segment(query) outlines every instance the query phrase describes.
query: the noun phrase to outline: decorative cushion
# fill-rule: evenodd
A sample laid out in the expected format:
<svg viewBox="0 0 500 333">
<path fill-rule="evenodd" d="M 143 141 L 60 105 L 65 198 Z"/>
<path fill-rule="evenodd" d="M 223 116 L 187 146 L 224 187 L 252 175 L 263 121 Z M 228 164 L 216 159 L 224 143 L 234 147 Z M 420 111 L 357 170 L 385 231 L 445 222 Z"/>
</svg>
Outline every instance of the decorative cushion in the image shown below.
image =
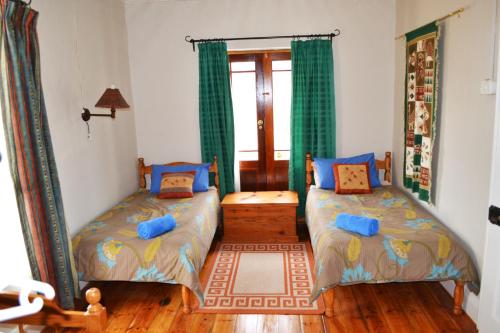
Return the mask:
<svg viewBox="0 0 500 333">
<path fill-rule="evenodd" d="M 335 192 L 338 194 L 361 194 L 372 193 L 370 182 L 369 163 L 365 162 L 366 163 L 352 164 L 343 164 L 337 163 L 333 164 L 333 171 L 335 175 Z"/>
<path fill-rule="evenodd" d="M 355 164 L 367 162 L 369 164 L 370 182 L 371 187 L 373 188 L 382 186 L 380 182 L 375 164 L 375 156 L 373 152 L 365 154 L 344 158 L 329 159 L 323 158 L 314 158 L 315 172 L 315 182 L 316 186 L 322 189 L 335 189 L 335 179 L 332 167 L 334 163 L 345 164 Z"/>
<path fill-rule="evenodd" d="M 196 172 L 194 171 L 187 171 L 183 172 L 166 172 L 162 173 L 161 183 L 158 198 L 162 199 L 177 198 L 188 198 L 193 197 L 193 184 Z"/>
<path fill-rule="evenodd" d="M 193 185 L 193 192 L 204 192 L 208 191 L 209 183 L 209 173 L 210 163 L 203 163 L 205 164 L 193 165 L 180 165 L 176 166 L 154 165 L 152 167 L 151 181 L 150 192 L 156 194 L 160 193 L 160 188 L 162 176 L 162 173 L 167 172 L 179 172 L 194 171 L 196 172 Z"/>
</svg>

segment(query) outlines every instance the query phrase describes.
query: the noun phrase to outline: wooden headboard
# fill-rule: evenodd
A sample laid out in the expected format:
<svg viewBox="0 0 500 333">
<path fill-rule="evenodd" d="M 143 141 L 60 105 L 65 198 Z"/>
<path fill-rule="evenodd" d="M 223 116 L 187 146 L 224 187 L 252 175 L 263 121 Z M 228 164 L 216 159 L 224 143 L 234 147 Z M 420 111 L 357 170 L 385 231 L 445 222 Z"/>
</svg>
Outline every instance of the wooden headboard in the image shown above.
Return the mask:
<svg viewBox="0 0 500 333">
<path fill-rule="evenodd" d="M 152 166 L 148 165 L 146 166 L 144 162 L 144 158 L 138 158 L 138 164 L 139 182 L 140 188 L 146 188 L 146 176 L 147 174 L 151 175 L 152 171 Z M 209 173 L 214 173 L 215 186 L 219 192 L 219 179 L 218 166 L 217 162 L 218 160 L 216 155 L 215 155 L 212 163 L 209 169 Z M 196 163 L 180 162 L 173 162 L 162 165 L 168 166 L 191 165 L 195 166 L 200 164 Z"/>
<path fill-rule="evenodd" d="M 385 159 L 381 160 L 376 159 L 376 170 L 384 170 L 384 180 L 390 183 L 392 179 L 391 176 L 391 152 L 385 152 Z M 309 192 L 312 180 L 313 174 L 313 167 L 314 163 L 312 160 L 311 154 L 307 152 L 306 157 L 306 192 Z"/>
</svg>

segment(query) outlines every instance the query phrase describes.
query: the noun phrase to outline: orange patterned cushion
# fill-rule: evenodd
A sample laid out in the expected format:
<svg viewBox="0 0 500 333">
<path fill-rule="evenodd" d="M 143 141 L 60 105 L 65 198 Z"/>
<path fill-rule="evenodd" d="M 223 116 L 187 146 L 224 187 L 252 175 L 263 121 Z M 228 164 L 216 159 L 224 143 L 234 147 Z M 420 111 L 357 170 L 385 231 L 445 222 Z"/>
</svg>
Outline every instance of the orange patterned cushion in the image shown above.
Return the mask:
<svg viewBox="0 0 500 333">
<path fill-rule="evenodd" d="M 361 163 L 359 164 L 333 164 L 333 168 L 335 181 L 335 192 L 339 194 L 361 194 L 372 193 L 369 176 L 369 168 L 368 163 Z"/>
<path fill-rule="evenodd" d="M 161 199 L 178 198 L 188 198 L 193 197 L 193 190 L 192 188 L 194 180 L 195 175 L 196 171 L 186 171 L 184 172 L 165 172 L 161 174 L 162 178 L 161 179 L 160 192 L 157 197 Z"/>
</svg>

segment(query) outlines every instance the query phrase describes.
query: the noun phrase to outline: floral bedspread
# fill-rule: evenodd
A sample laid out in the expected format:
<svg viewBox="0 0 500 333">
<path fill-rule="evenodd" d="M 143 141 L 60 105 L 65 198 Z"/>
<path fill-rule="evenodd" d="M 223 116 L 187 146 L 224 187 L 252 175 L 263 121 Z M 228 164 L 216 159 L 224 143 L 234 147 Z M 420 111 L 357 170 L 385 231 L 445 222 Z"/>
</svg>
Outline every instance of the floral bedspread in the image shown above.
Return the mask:
<svg viewBox="0 0 500 333">
<path fill-rule="evenodd" d="M 140 191 L 125 199 L 82 229 L 72 240 L 76 266 L 80 280 L 85 281 L 108 280 L 137 281 L 152 281 L 186 285 L 203 301 L 199 275 L 212 242 L 218 222 L 220 206 L 217 191 L 211 188 L 208 192 L 195 193 L 194 198 L 178 199 L 158 199 L 147 191 Z M 137 233 L 137 223 L 167 214 L 172 214 L 176 219 L 177 226 L 174 230 L 155 238 L 148 240 L 139 239 Z"/>
<path fill-rule="evenodd" d="M 306 217 L 315 259 L 315 273 L 316 277 L 311 300 L 317 299 L 323 288 L 359 283 L 374 283 L 431 280 L 456 280 L 478 283 L 477 272 L 470 257 L 458 239 L 441 223 L 434 218 L 402 191 L 389 185 L 374 189 L 373 194 L 353 195 L 338 195 L 331 191 L 311 188 L 307 198 L 306 209 Z M 372 237 L 365 237 L 336 228 L 335 217 L 340 212 L 376 218 L 380 223 L 380 232 Z"/>
</svg>

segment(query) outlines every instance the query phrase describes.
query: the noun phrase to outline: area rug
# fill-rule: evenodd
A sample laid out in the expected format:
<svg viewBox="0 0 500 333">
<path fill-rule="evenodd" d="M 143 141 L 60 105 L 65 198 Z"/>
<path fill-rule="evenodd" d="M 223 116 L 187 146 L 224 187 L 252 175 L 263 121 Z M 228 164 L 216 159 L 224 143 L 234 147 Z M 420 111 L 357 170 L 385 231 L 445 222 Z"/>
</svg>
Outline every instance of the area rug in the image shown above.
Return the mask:
<svg viewBox="0 0 500 333">
<path fill-rule="evenodd" d="M 206 313 L 281 314 L 320 314 L 324 312 L 324 305 L 321 297 L 311 304 L 309 298 L 313 286 L 312 263 L 312 254 L 309 246 L 304 243 L 274 244 L 240 244 L 220 243 L 216 249 L 215 260 L 208 264 L 210 273 L 203 282 L 205 303 L 203 307 L 199 307 L 197 311 Z"/>
</svg>

